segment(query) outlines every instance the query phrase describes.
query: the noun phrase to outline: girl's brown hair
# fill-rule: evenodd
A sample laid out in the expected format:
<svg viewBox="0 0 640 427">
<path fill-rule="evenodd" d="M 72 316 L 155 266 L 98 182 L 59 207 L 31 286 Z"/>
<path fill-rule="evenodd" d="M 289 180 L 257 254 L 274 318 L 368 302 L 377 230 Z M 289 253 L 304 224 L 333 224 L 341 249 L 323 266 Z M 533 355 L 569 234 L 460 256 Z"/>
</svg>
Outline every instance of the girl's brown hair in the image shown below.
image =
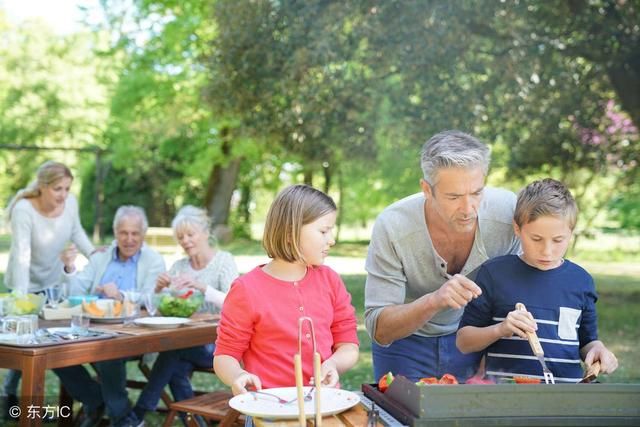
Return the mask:
<svg viewBox="0 0 640 427">
<path fill-rule="evenodd" d="M 273 202 L 267 215 L 262 243 L 269 257 L 273 259 L 281 259 L 288 262 L 304 261 L 300 248 L 300 231 L 302 226 L 310 223 L 327 214 L 337 210 L 335 203 L 332 198 L 321 191 L 307 185 L 292 185 L 281 191 Z"/>
</svg>

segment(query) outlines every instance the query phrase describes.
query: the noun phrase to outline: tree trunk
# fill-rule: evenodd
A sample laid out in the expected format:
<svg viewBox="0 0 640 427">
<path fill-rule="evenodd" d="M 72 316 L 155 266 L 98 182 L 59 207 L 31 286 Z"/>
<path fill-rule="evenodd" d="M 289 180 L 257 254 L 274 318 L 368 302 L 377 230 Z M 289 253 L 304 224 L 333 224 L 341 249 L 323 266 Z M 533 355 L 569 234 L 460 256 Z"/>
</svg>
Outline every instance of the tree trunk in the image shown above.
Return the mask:
<svg viewBox="0 0 640 427">
<path fill-rule="evenodd" d="M 241 160 L 241 158 L 232 159 L 225 165 L 214 165 L 211 171 L 208 182 L 205 202 L 211 221 L 212 232 L 219 241 L 226 242 L 232 238 L 231 232 L 227 225 L 229 217 L 231 198 L 236 185 Z M 230 156 L 231 147 L 230 142 L 225 140 L 223 143 L 222 150 L 226 157 Z"/>
<path fill-rule="evenodd" d="M 340 239 L 340 234 L 342 227 L 343 214 L 345 206 L 345 193 L 344 182 L 342 173 L 338 170 L 338 177 L 337 175 L 338 184 L 339 204 L 338 209 L 338 213 L 336 221 L 336 232 L 335 239 L 337 243 Z"/>
<path fill-rule="evenodd" d="M 607 73 L 623 108 L 629 115 L 636 128 L 640 129 L 640 54 L 637 54 L 621 63 L 608 68 Z"/>
<path fill-rule="evenodd" d="M 303 178 L 304 184 L 311 186 L 313 186 L 313 173 L 311 169 L 307 168 L 305 168 L 303 174 Z"/>
<path fill-rule="evenodd" d="M 329 193 L 331 182 L 332 175 L 331 173 L 330 166 L 327 165 L 326 167 L 323 167 L 324 176 L 325 180 L 324 185 L 324 191 L 327 195 Z"/>
</svg>

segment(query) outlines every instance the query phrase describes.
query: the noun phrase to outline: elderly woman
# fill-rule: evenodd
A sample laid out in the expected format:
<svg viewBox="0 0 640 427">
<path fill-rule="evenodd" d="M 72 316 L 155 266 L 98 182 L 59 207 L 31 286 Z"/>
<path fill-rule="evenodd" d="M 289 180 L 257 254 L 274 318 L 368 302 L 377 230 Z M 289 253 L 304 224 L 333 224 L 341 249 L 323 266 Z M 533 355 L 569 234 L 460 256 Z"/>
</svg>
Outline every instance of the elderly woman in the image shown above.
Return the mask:
<svg viewBox="0 0 640 427">
<path fill-rule="evenodd" d="M 159 275 L 156 284 L 156 292 L 170 285 L 181 288 L 188 287 L 202 292 L 211 311 L 218 312 L 221 308 L 227 292 L 232 282 L 238 275 L 235 263 L 231 254 L 212 247 L 210 243 L 209 218 L 204 210 L 188 205 L 181 208 L 171 224 L 177 240 L 186 253 L 186 257 L 175 262 L 168 273 Z M 207 345 L 165 352 L 159 355 L 152 369 L 150 379 L 138 399 L 134 411 L 138 419 L 142 420 L 146 411 L 155 410 L 164 386 L 169 383 L 175 401 L 183 400 L 194 396 L 189 377 L 194 368 L 213 368 L 214 343 Z"/>
</svg>

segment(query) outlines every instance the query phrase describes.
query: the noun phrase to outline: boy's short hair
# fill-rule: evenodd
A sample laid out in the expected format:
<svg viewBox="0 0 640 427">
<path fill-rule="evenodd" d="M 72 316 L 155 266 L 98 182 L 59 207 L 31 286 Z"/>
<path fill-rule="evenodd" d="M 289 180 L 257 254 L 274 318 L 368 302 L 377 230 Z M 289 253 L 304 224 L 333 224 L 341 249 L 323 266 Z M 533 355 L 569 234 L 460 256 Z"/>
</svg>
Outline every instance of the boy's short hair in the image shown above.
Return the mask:
<svg viewBox="0 0 640 427">
<path fill-rule="evenodd" d="M 262 243 L 269 257 L 273 259 L 280 259 L 290 262 L 304 261 L 300 248 L 300 231 L 302 226 L 310 223 L 327 214 L 337 210 L 335 203 L 332 198 L 321 191 L 307 185 L 293 185 L 286 188 L 279 193 L 269 209 L 266 220 Z"/>
<path fill-rule="evenodd" d="M 577 222 L 578 208 L 574 198 L 568 188 L 561 182 L 547 177 L 546 179 L 534 181 L 528 185 L 519 193 L 514 214 L 514 221 L 520 227 L 534 221 L 543 216 L 552 216 L 566 219 L 571 230 L 573 230 Z"/>
</svg>

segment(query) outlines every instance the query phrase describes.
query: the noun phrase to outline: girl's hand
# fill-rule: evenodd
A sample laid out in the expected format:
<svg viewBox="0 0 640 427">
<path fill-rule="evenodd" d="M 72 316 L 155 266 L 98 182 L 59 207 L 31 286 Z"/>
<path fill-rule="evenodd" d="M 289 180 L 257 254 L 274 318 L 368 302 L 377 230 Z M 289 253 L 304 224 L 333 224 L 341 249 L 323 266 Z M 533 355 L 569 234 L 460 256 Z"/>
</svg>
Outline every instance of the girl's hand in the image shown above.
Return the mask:
<svg viewBox="0 0 640 427">
<path fill-rule="evenodd" d="M 330 358 L 322 362 L 321 369 L 321 376 L 322 374 L 321 383 L 322 386 L 331 387 L 337 387 L 339 379 L 339 375 L 335 361 Z"/>
<path fill-rule="evenodd" d="M 75 269 L 75 261 L 78 254 L 78 250 L 74 244 L 70 244 L 67 248 L 62 251 L 60 258 L 64 265 L 64 270 L 68 273 L 72 273 Z"/>
<path fill-rule="evenodd" d="M 233 381 L 231 385 L 231 389 L 234 396 L 240 394 L 248 392 L 248 387 L 256 390 L 261 390 L 262 388 L 260 379 L 257 376 L 246 371 L 242 371 Z"/>
<path fill-rule="evenodd" d="M 605 374 L 614 372 L 618 366 L 618 361 L 615 355 L 602 344 L 594 345 L 587 353 L 584 360 L 585 364 L 589 366 L 596 361 L 600 361 L 601 368 L 600 372 Z"/>
<path fill-rule="evenodd" d="M 510 312 L 509 312 L 505 320 L 500 323 L 500 332 L 502 337 L 509 337 L 515 334 L 526 340 L 527 338 L 526 332 L 534 333 L 537 329 L 537 325 L 532 315 L 527 311 L 515 310 Z"/>
<path fill-rule="evenodd" d="M 160 274 L 157 278 L 155 289 L 155 292 L 159 292 L 163 289 L 171 285 L 171 276 L 167 273 L 165 272 Z"/>
</svg>

